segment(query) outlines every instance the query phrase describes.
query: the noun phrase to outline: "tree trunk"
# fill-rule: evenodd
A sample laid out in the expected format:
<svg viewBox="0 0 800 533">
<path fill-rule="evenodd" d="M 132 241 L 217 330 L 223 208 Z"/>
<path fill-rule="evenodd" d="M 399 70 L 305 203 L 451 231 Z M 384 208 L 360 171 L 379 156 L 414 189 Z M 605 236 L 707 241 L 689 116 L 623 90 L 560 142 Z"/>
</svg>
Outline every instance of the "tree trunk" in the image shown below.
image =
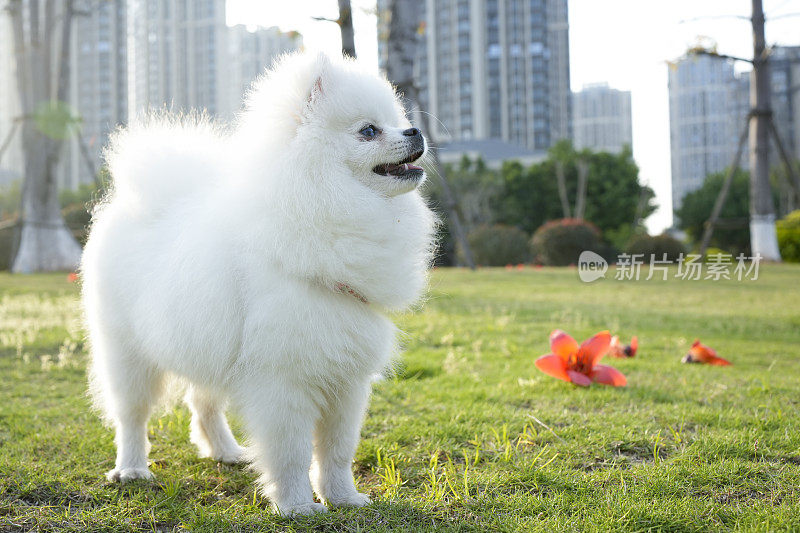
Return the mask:
<svg viewBox="0 0 800 533">
<path fill-rule="evenodd" d="M 589 166 L 588 162 L 584 158 L 579 158 L 577 162 L 578 180 L 575 210 L 575 218 L 583 220 L 584 216 L 587 190 L 587 185 Z"/>
<path fill-rule="evenodd" d="M 387 76 L 395 85 L 405 101 L 406 109 L 410 112 L 419 107 L 418 92 L 412 76 L 418 36 L 417 30 L 420 24 L 420 2 L 413 0 L 391 0 L 391 18 L 387 43 L 388 50 L 386 66 Z M 461 249 L 465 263 L 470 269 L 475 269 L 473 257 L 457 208 L 456 198 L 448 182 L 442 165 L 435 151 L 431 151 L 431 158 L 435 171 L 439 176 L 450 228 L 456 241 Z M 427 114 L 421 112 L 419 116 L 430 145 L 433 140 L 431 136 L 432 129 Z"/>
<path fill-rule="evenodd" d="M 559 196 L 562 208 L 563 218 L 571 218 L 571 213 L 566 186 L 564 167 L 563 162 L 559 160 L 555 160 L 555 167 L 557 182 Z"/>
<path fill-rule="evenodd" d="M 22 0 L 12 0 L 9 5 L 14 30 L 14 46 L 16 59 L 18 87 L 24 123 L 22 128 L 24 160 L 24 178 L 20 210 L 21 218 L 20 240 L 17 253 L 12 264 L 12 271 L 24 273 L 75 269 L 80 262 L 81 248 L 65 225 L 60 212 L 56 171 L 61 145 L 60 140 L 46 136 L 34 123 L 33 116 L 37 106 L 50 102 L 66 100 L 69 77 L 69 45 L 72 21 L 72 0 L 65 0 L 63 7 L 59 65 L 52 65 L 53 27 L 48 27 L 53 18 L 52 0 L 46 4 L 45 23 L 42 29 L 39 23 L 38 0 L 31 0 L 28 18 L 22 16 L 23 4 Z M 54 69 L 57 73 L 56 94 L 52 94 L 53 83 L 51 77 Z"/>
<path fill-rule="evenodd" d="M 23 138 L 25 166 L 25 178 L 21 209 L 21 221 L 20 244 L 12 266 L 12 272 L 25 273 L 48 271 L 73 270 L 78 267 L 82 249 L 64 223 L 60 210 L 57 183 L 55 177 L 55 160 L 42 156 L 54 142 L 36 130 L 29 121 L 23 128 Z"/>
<path fill-rule="evenodd" d="M 340 26 L 342 45 L 342 54 L 356 59 L 356 53 L 354 39 L 354 30 L 353 25 L 351 4 L 350 0 L 338 0 L 339 8 L 339 18 L 338 22 Z"/>
<path fill-rule="evenodd" d="M 763 259 L 771 261 L 781 261 L 778 245 L 775 223 L 775 213 L 769 176 L 769 122 L 771 118 L 771 89 L 768 58 L 765 44 L 764 19 L 762 0 L 752 0 L 752 19 L 754 50 L 750 98 L 753 116 L 750 123 L 750 218 L 751 252 L 754 257 L 760 254 Z"/>
</svg>

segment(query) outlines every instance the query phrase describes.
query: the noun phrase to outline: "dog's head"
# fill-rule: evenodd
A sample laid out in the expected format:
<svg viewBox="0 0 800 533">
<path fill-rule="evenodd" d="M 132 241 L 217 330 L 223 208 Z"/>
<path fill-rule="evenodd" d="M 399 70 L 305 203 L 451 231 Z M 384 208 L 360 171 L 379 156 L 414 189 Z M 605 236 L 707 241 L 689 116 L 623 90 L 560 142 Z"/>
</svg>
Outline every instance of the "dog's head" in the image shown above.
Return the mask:
<svg viewBox="0 0 800 533">
<path fill-rule="evenodd" d="M 358 180 L 368 187 L 387 196 L 393 196 L 413 190 L 425 180 L 424 168 L 416 164 L 426 152 L 426 141 L 420 129 L 412 127 L 394 90 L 389 82 L 377 76 L 363 71 L 351 62 L 334 63 L 324 55 L 316 56 L 313 67 L 316 71 L 301 117 L 301 124 L 299 128 L 327 143 Z"/>
<path fill-rule="evenodd" d="M 275 124 L 276 129 L 285 124 L 293 133 L 293 138 L 287 139 L 303 157 L 304 163 L 317 166 L 316 170 L 328 179 L 356 179 L 371 190 L 389 197 L 412 191 L 424 181 L 425 173 L 418 161 L 424 156 L 427 147 L 425 138 L 419 129 L 412 127 L 392 86 L 386 79 L 365 71 L 354 62 L 347 60 L 333 60 L 322 54 L 314 56 L 304 55 L 292 55 L 285 57 L 265 79 L 265 88 L 277 90 L 278 82 L 293 89 L 292 101 L 287 101 L 285 92 L 272 99 L 272 108 L 263 111 L 277 117 L 292 116 L 292 125 L 282 121 Z M 280 109 L 275 109 L 276 100 L 281 101 Z M 289 114 L 285 106 L 290 106 L 295 109 Z"/>
</svg>

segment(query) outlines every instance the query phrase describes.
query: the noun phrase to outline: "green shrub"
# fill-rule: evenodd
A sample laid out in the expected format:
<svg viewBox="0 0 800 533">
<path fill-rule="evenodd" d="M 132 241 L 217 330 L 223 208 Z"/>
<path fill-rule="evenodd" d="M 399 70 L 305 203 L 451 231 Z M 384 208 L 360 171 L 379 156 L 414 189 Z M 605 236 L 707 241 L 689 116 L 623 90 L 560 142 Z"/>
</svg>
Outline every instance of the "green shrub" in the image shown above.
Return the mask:
<svg viewBox="0 0 800 533">
<path fill-rule="evenodd" d="M 59 198 L 62 208 L 61 212 L 65 223 L 75 238 L 83 245 L 86 241 L 88 228 L 91 218 L 89 210 L 104 193 L 93 183 L 81 185 L 77 190 L 63 190 L 59 192 Z M 6 222 L 17 219 L 20 200 L 21 182 L 17 181 L 9 185 L 0 188 L 0 222 Z M 17 227 L 0 229 L 0 271 L 9 269 L 18 236 Z"/>
<path fill-rule="evenodd" d="M 16 227 L 0 229 L 0 271 L 10 270 L 12 255 L 15 245 L 15 241 L 17 234 Z"/>
<path fill-rule="evenodd" d="M 749 213 L 749 197 L 750 177 L 746 171 L 740 169 L 734 174 L 727 199 L 720 213 L 720 219 L 725 221 L 725 224 L 715 228 L 709 245 L 731 251 L 733 254 L 743 253 L 748 256 L 750 252 Z M 697 245 L 702 239 L 707 221 L 725 180 L 725 172 L 708 175 L 700 188 L 685 195 L 680 208 L 675 211 L 677 227 L 686 232 L 690 241 Z"/>
<path fill-rule="evenodd" d="M 62 214 L 65 223 L 78 241 L 84 245 L 88 236 L 88 227 L 91 219 L 91 215 L 87 209 L 86 204 L 82 203 L 76 203 L 67 206 L 62 209 Z"/>
<path fill-rule="evenodd" d="M 21 182 L 18 180 L 4 186 L 0 186 L 0 220 L 4 220 L 15 217 L 20 205 L 21 189 Z"/>
<path fill-rule="evenodd" d="M 800 262 L 800 210 L 795 210 L 782 219 L 776 222 L 776 228 L 779 248 L 783 260 L 787 262 Z"/>
<path fill-rule="evenodd" d="M 636 237 L 641 236 L 646 236 L 647 232 L 643 225 L 639 224 L 634 226 L 629 223 L 625 223 L 615 229 L 606 229 L 602 234 L 604 241 L 610 244 L 614 249 L 621 250 L 625 250 L 629 242 Z"/>
<path fill-rule="evenodd" d="M 709 247 L 706 251 L 704 262 L 715 262 L 721 255 L 722 261 L 727 261 L 734 262 L 735 258 L 733 254 L 722 249 L 714 247 Z"/>
<path fill-rule="evenodd" d="M 685 252 L 684 245 L 678 240 L 667 234 L 662 234 L 657 236 L 643 235 L 634 236 L 628 243 L 625 248 L 625 252 L 629 254 L 643 254 L 646 261 L 652 256 L 657 260 L 662 260 L 665 253 L 669 261 L 677 261 L 681 253 Z"/>
<path fill-rule="evenodd" d="M 531 241 L 531 246 L 536 260 L 544 265 L 555 266 L 562 266 L 577 264 L 580 253 L 587 250 L 598 252 L 603 246 L 600 239 L 600 232 L 594 225 L 578 219 L 560 219 L 548 222 L 537 229 Z"/>
<path fill-rule="evenodd" d="M 483 225 L 470 232 L 467 237 L 476 264 L 483 266 L 500 266 L 523 263 L 529 260 L 528 237 L 521 229 L 512 226 L 498 225 Z"/>
</svg>

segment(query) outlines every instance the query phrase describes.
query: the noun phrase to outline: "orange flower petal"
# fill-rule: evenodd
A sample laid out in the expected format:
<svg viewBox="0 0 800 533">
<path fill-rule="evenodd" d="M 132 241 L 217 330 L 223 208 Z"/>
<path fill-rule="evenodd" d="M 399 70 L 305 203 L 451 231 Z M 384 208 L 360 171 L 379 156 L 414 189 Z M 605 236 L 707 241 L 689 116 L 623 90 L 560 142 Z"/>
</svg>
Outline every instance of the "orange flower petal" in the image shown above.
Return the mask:
<svg viewBox="0 0 800 533">
<path fill-rule="evenodd" d="M 730 362 L 718 356 L 716 351 L 708 346 L 701 344 L 697 339 L 692 345 L 689 351 L 690 359 L 688 360 L 719 366 L 727 366 L 731 364 Z"/>
<path fill-rule="evenodd" d="M 695 341 L 689 351 L 695 355 L 697 355 L 703 358 L 708 357 L 717 357 L 716 351 L 709 347 L 700 343 L 699 341 Z"/>
<path fill-rule="evenodd" d="M 638 338 L 637 336 L 633 336 L 631 340 L 630 347 L 630 357 L 634 357 L 638 349 Z"/>
<path fill-rule="evenodd" d="M 569 381 L 577 385 L 585 387 L 591 385 L 592 381 L 589 377 L 584 374 L 574 371 L 568 369 L 567 373 L 569 377 Z"/>
<path fill-rule="evenodd" d="M 584 360 L 589 364 L 587 365 L 592 366 L 601 360 L 604 355 L 608 352 L 611 341 L 611 336 L 608 330 L 600 332 L 582 343 L 579 350 L 579 359 Z"/>
<path fill-rule="evenodd" d="M 592 381 L 614 386 L 626 386 L 627 381 L 625 376 L 615 368 L 605 365 L 594 365 L 591 375 Z"/>
<path fill-rule="evenodd" d="M 712 365 L 719 366 L 730 366 L 731 364 L 730 362 L 723 358 L 715 356 L 711 356 L 707 359 L 707 363 Z"/>
<path fill-rule="evenodd" d="M 550 335 L 550 343 L 552 352 L 562 358 L 566 362 L 570 357 L 578 351 L 579 347 L 577 341 L 569 335 L 561 330 L 554 330 Z"/>
<path fill-rule="evenodd" d="M 548 354 L 538 358 L 535 362 L 536 367 L 543 372 L 553 377 L 566 381 L 570 381 L 568 374 L 567 376 L 566 364 L 563 359 L 556 355 L 552 354 Z"/>
<path fill-rule="evenodd" d="M 608 355 L 612 357 L 620 358 L 625 357 L 624 348 L 620 344 L 618 335 L 611 338 Z"/>
</svg>

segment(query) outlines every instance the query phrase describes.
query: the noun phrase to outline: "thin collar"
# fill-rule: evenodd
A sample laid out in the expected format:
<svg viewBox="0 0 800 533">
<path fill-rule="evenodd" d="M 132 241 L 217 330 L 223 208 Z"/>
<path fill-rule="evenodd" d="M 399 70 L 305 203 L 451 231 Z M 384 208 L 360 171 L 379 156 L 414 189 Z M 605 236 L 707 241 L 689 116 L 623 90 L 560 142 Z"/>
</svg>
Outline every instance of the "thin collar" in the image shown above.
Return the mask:
<svg viewBox="0 0 800 533">
<path fill-rule="evenodd" d="M 348 285 L 338 281 L 335 285 L 335 289 L 343 294 L 349 295 L 356 299 L 364 304 L 369 304 L 367 298 Z"/>
</svg>

